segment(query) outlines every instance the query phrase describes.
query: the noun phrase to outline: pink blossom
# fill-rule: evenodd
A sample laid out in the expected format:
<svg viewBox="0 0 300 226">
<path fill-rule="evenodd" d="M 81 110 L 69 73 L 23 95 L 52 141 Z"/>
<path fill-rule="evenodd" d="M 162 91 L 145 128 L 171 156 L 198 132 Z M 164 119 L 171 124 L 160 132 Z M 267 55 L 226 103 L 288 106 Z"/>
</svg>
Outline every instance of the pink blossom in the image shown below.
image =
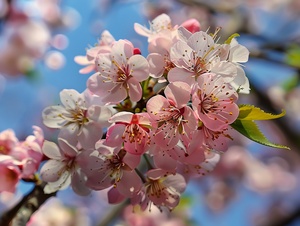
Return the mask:
<svg viewBox="0 0 300 226">
<path fill-rule="evenodd" d="M 189 85 L 185 83 L 181 82 L 175 82 L 168 85 L 165 89 L 165 94 L 166 98 L 160 95 L 157 95 L 151 98 L 147 103 L 147 111 L 153 120 L 157 121 L 158 125 L 157 129 L 154 133 L 154 142 L 163 148 L 170 148 L 177 144 L 180 138 L 184 136 L 189 136 L 192 131 L 196 129 L 196 120 L 193 112 L 191 108 L 187 105 L 190 100 L 190 95 L 191 89 Z"/>
<path fill-rule="evenodd" d="M 41 162 L 43 157 L 42 148 L 44 140 L 44 136 L 43 132 L 41 128 L 37 126 L 33 126 L 34 132 L 33 130 L 34 135 L 31 135 L 27 137 L 25 141 L 20 144 L 21 148 L 22 148 L 26 151 L 27 155 L 27 157 L 22 160 L 22 178 L 30 178 L 32 177 L 34 173 L 36 173 Z"/>
<path fill-rule="evenodd" d="M 229 83 L 240 93 L 242 93 L 249 94 L 250 88 L 249 81 L 245 74 L 245 73 L 240 63 L 244 63 L 248 61 L 249 55 L 249 51 L 246 47 L 239 44 L 236 40 L 237 39 L 232 39 L 230 43 L 231 44 L 224 44 L 220 46 L 220 47 L 224 49 L 223 58 L 223 60 L 226 60 L 235 64 L 237 69 L 237 76 Z"/>
<path fill-rule="evenodd" d="M 132 200 L 133 205 L 139 204 L 144 211 L 148 207 L 151 211 L 151 202 L 158 207 L 166 207 L 171 210 L 178 205 L 180 199 L 181 193 L 185 190 L 186 182 L 183 176 L 179 174 L 171 175 L 173 174 L 167 174 L 166 171 L 159 169 L 152 169 L 147 172 L 147 176 L 146 181 L 143 188 Z"/>
<path fill-rule="evenodd" d="M 169 82 L 180 81 L 184 81 L 190 85 L 194 84 L 196 80 L 200 75 L 208 72 L 212 72 L 222 76 L 226 82 L 230 82 L 235 78 L 237 74 L 237 69 L 234 63 L 223 60 L 223 62 L 219 56 L 221 50 L 215 43 L 213 37 L 202 31 L 200 31 L 195 33 L 188 37 L 186 41 L 180 40 L 174 44 L 171 48 L 170 53 L 170 58 L 173 63 L 177 66 L 170 70 L 168 77 Z"/>
<path fill-rule="evenodd" d="M 44 142 L 42 150 L 45 155 L 50 159 L 42 167 L 40 172 L 42 180 L 48 183 L 44 189 L 45 193 L 51 193 L 66 188 L 70 185 L 76 193 L 82 195 L 86 195 L 90 193 L 90 191 L 85 185 L 86 176 L 80 170 L 78 161 L 81 159 L 81 154 L 85 151 L 80 151 L 75 147 L 63 139 L 58 138 L 59 148 L 55 143 L 47 141 Z"/>
<path fill-rule="evenodd" d="M 1 180 L 0 187 L 0 193 L 4 191 L 12 193 L 14 193 L 16 189 L 16 187 L 18 183 L 21 178 L 21 171 L 17 165 L 20 163 L 10 156 L 4 155 L 0 155 L 0 182 Z"/>
<path fill-rule="evenodd" d="M 19 141 L 15 135 L 14 131 L 10 129 L 9 129 L 0 133 L 0 154 L 5 155 L 9 155 L 13 156 L 15 151 L 16 146 L 18 145 Z"/>
<path fill-rule="evenodd" d="M 129 95 L 130 99 L 135 102 L 139 101 L 142 96 L 142 89 L 140 83 L 148 78 L 149 72 L 149 66 L 147 61 L 142 55 L 134 55 L 134 47 L 131 42 L 124 40 L 119 40 L 113 45 L 110 53 L 99 54 L 97 60 L 97 69 L 99 72 L 90 77 L 87 83 L 88 89 L 95 94 L 100 96 L 104 102 L 108 103 L 110 102 L 117 103 L 125 99 Z"/>
<path fill-rule="evenodd" d="M 95 62 L 98 55 L 99 54 L 105 53 L 109 53 L 111 51 L 111 47 L 112 45 L 115 41 L 114 37 L 109 33 L 110 32 L 106 30 L 102 32 L 101 37 L 97 45 L 87 50 L 86 55 L 87 56 L 76 56 L 74 59 L 75 62 L 81 65 L 87 66 L 83 68 L 78 72 L 85 74 L 89 73 L 94 70 L 96 70 L 96 62 Z"/>
<path fill-rule="evenodd" d="M 179 164 L 177 169 L 179 173 L 181 173 L 187 181 L 191 178 L 200 177 L 204 176 L 209 173 L 213 171 L 217 164 L 220 160 L 220 154 L 216 153 L 213 151 L 206 149 L 204 153 L 205 157 L 205 161 L 199 164 L 191 164 L 183 163 Z"/>
<path fill-rule="evenodd" d="M 103 133 L 102 128 L 110 124 L 107 122 L 109 117 L 111 117 L 111 112 L 109 108 L 105 106 L 96 105 L 92 94 L 87 90 L 83 93 L 79 93 L 75 90 L 69 89 L 71 90 L 66 89 L 60 92 L 60 98 L 63 105 L 55 106 L 51 106 L 44 109 L 43 114 L 43 121 L 45 125 L 51 128 L 57 128 L 61 129 L 61 133 L 68 134 L 68 139 L 78 139 L 81 145 L 87 149 L 90 148 L 94 148 L 95 143 L 101 138 Z"/>
<path fill-rule="evenodd" d="M 162 14 L 158 16 L 153 20 L 151 21 L 149 29 L 137 23 L 134 24 L 134 28 L 137 33 L 148 38 L 149 43 L 155 36 L 163 31 L 167 30 L 171 30 L 172 28 L 171 20 L 169 16 L 165 14 Z"/>
<path fill-rule="evenodd" d="M 206 73 L 201 76 L 197 79 L 197 85 L 194 90 L 192 96 L 192 105 L 194 110 L 196 114 L 206 127 L 211 130 L 218 131 L 222 130 L 230 124 L 235 121 L 239 113 L 239 109 L 236 103 L 238 97 L 236 92 L 230 85 L 225 83 L 223 78 L 214 74 L 210 73 Z"/>
<path fill-rule="evenodd" d="M 174 66 L 170 59 L 170 49 L 173 43 L 172 38 L 173 37 L 167 36 L 161 36 L 163 37 L 158 37 L 154 39 L 149 43 L 149 47 L 148 48 L 150 53 L 147 58 L 147 59 L 149 63 L 149 68 L 150 76 L 154 78 L 159 78 L 161 82 L 166 81 L 164 77 L 161 76 L 166 76 L 168 73 Z"/>
<path fill-rule="evenodd" d="M 229 131 L 231 127 L 225 127 L 218 131 L 214 131 L 208 128 L 204 125 L 203 124 L 199 126 L 197 130 L 193 132 L 192 140 L 197 140 L 198 142 L 203 144 L 210 149 L 213 149 L 217 151 L 222 152 L 226 151 L 228 147 L 227 143 L 229 139 L 234 139 L 229 135 L 228 131 Z"/>
<path fill-rule="evenodd" d="M 193 18 L 188 20 L 187 20 L 183 22 L 180 26 L 181 26 L 187 29 L 189 32 L 194 33 L 200 31 L 200 25 L 199 21 Z"/>
<path fill-rule="evenodd" d="M 129 112 L 119 112 L 110 118 L 108 122 L 115 123 L 108 128 L 106 140 L 108 145 L 121 147 L 122 143 L 124 143 L 124 147 L 126 151 L 132 154 L 136 154 L 141 155 L 146 151 L 150 144 L 151 139 L 150 134 L 151 123 L 148 114 L 142 113 L 138 114 L 134 114 Z"/>
<path fill-rule="evenodd" d="M 27 73 L 33 68 L 35 61 L 39 58 L 41 58 L 46 51 L 49 45 L 50 39 L 50 33 L 48 29 L 45 24 L 37 21 L 29 20 L 24 15 L 19 18 L 15 18 L 14 20 L 7 23 L 3 32 L 2 38 L 0 46 L 1 50 L 0 57 L 0 73 L 6 75 L 12 76 L 16 76 Z"/>
<path fill-rule="evenodd" d="M 86 152 L 83 158 L 86 166 L 82 169 L 87 176 L 87 180 L 86 185 L 90 188 L 96 190 L 101 190 L 113 186 L 118 190 L 118 192 L 127 197 L 129 197 L 139 189 L 141 185 L 141 180 L 134 170 L 138 165 L 140 161 L 140 155 L 133 155 L 123 149 L 115 148 L 111 148 L 101 143 L 97 150 L 88 152 Z"/>
</svg>

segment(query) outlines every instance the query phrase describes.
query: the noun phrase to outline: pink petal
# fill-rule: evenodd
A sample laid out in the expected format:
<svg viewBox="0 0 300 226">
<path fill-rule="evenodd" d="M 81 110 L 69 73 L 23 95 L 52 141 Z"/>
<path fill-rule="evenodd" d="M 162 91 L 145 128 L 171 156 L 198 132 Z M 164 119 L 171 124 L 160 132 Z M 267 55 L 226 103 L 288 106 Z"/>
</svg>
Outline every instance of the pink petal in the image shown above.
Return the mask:
<svg viewBox="0 0 300 226">
<path fill-rule="evenodd" d="M 167 171 L 167 172 L 174 173 L 176 169 L 177 165 L 177 161 L 169 155 L 168 151 L 162 150 L 161 150 L 157 152 L 159 153 L 155 155 L 154 155 L 153 159 L 154 159 L 155 164 L 157 167 Z"/>
<path fill-rule="evenodd" d="M 60 176 L 60 177 L 57 181 L 53 182 L 48 182 L 44 189 L 45 194 L 49 194 L 54 192 L 58 190 L 62 190 L 67 188 L 71 183 L 71 179 L 70 174 L 68 171 L 64 171 Z"/>
<path fill-rule="evenodd" d="M 82 128 L 80 134 L 78 134 L 78 140 L 84 149 L 95 149 L 95 143 L 102 138 L 103 133 L 102 131 L 102 127 L 99 123 L 95 122 L 90 122 L 82 126 Z"/>
<path fill-rule="evenodd" d="M 177 108 L 181 108 L 187 105 L 190 100 L 191 93 L 191 89 L 189 85 L 187 83 L 181 82 L 174 82 L 172 83 L 171 83 L 166 87 L 164 92 L 166 96 L 169 100 L 172 100 L 175 104 Z"/>
<path fill-rule="evenodd" d="M 133 113 L 129 112 L 128 112 L 122 111 L 124 112 L 119 112 L 112 116 L 109 120 L 109 122 L 114 123 L 119 122 L 128 123 L 128 124 L 130 123 L 132 119 Z"/>
<path fill-rule="evenodd" d="M 76 171 L 72 174 L 71 179 L 71 186 L 74 192 L 79 195 L 84 196 L 90 195 L 91 191 L 85 184 L 86 181 L 85 176 L 82 172 L 78 171 Z"/>
<path fill-rule="evenodd" d="M 192 33 L 194 33 L 200 31 L 200 25 L 199 21 L 193 18 L 188 20 L 187 20 L 182 23 L 181 26 L 186 28 L 186 29 Z"/>
<path fill-rule="evenodd" d="M 87 58 L 86 56 L 76 56 L 75 55 L 74 60 L 77 64 L 83 65 L 86 65 L 91 63 Z"/>
<path fill-rule="evenodd" d="M 68 116 L 69 114 L 69 113 L 64 107 L 60 106 L 50 106 L 46 108 L 42 111 L 43 122 L 47 127 L 52 128 L 60 128 L 66 124 L 68 120 L 67 114 Z"/>
<path fill-rule="evenodd" d="M 60 151 L 58 147 L 54 142 L 50 142 L 46 140 L 45 140 L 43 144 L 42 151 L 45 155 L 51 159 L 61 160 L 62 156 Z"/>
<path fill-rule="evenodd" d="M 120 102 L 126 98 L 127 96 L 127 92 L 125 87 L 121 84 L 120 85 L 116 85 L 110 90 L 106 93 L 106 97 L 105 95 L 102 100 L 105 102 L 110 103 L 116 103 Z"/>
<path fill-rule="evenodd" d="M 65 89 L 60 92 L 60 98 L 63 105 L 67 108 L 71 109 L 75 109 L 78 104 L 82 104 L 84 102 L 84 98 L 82 94 L 78 93 L 76 90 L 70 89 Z"/>
<path fill-rule="evenodd" d="M 129 69 L 131 72 L 130 74 L 139 82 L 143 81 L 147 79 L 149 75 L 149 65 L 147 59 L 140 55 L 135 55 L 131 57 L 130 58 L 127 64 L 129 65 Z"/>
<path fill-rule="evenodd" d="M 210 49 L 214 47 L 215 44 L 213 39 L 210 35 L 205 32 L 201 31 L 194 33 L 189 39 L 187 44 L 196 52 L 198 56 L 202 56 L 206 54 Z"/>
<path fill-rule="evenodd" d="M 126 127 L 126 125 L 122 124 L 116 124 L 108 128 L 106 139 L 107 145 L 111 146 L 112 147 L 116 147 L 122 144 L 125 141 L 122 138 L 124 132 Z"/>
<path fill-rule="evenodd" d="M 181 81 L 186 83 L 191 86 L 195 83 L 194 73 L 189 71 L 182 68 L 177 68 L 175 67 L 170 70 L 168 74 L 168 79 L 170 83 L 178 81 Z"/>
<path fill-rule="evenodd" d="M 77 147 L 72 146 L 68 141 L 61 138 L 59 138 L 58 141 L 59 146 L 65 157 L 70 158 L 70 157 L 73 158 L 77 156 L 78 152 L 79 151 L 75 148 Z"/>
<path fill-rule="evenodd" d="M 108 203 L 111 204 L 117 204 L 125 200 L 126 197 L 119 192 L 118 189 L 117 189 L 113 187 L 108 191 Z"/>
<path fill-rule="evenodd" d="M 129 90 L 129 96 L 132 101 L 136 102 L 140 100 L 142 96 L 142 89 L 140 83 L 133 77 L 131 78 L 127 81 L 127 83 Z M 126 97 L 125 95 L 125 97 L 124 100 Z"/>
<path fill-rule="evenodd" d="M 137 174 L 135 171 L 129 172 L 131 171 L 124 171 L 122 177 L 120 181 L 116 183 L 117 187 L 116 187 L 121 194 L 127 197 L 131 197 L 131 196 L 139 191 L 142 185 L 142 183 L 141 179 Z"/>
<path fill-rule="evenodd" d="M 152 169 L 147 172 L 147 177 L 148 177 L 153 180 L 157 180 L 164 176 L 166 172 L 166 171 L 162 169 L 156 168 L 157 169 Z"/>
<path fill-rule="evenodd" d="M 48 182 L 53 182 L 58 181 L 61 175 L 65 170 L 66 166 L 62 161 L 56 160 L 52 160 L 50 159 L 43 165 L 40 171 L 41 177 L 43 181 Z"/>
<path fill-rule="evenodd" d="M 108 127 L 111 123 L 108 122 L 108 121 L 112 114 L 112 112 L 108 107 L 104 106 L 102 107 L 97 105 L 93 105 L 89 107 L 87 113 L 87 118 L 90 120 L 95 122 L 99 124 L 103 127 Z"/>
<path fill-rule="evenodd" d="M 194 57 L 194 53 L 193 55 L 194 50 L 186 43 L 182 41 L 178 41 L 171 47 L 170 52 L 170 58 L 173 63 L 178 67 L 187 69 L 191 67 Z"/>
<path fill-rule="evenodd" d="M 225 61 L 222 61 L 216 64 L 213 64 L 213 67 L 211 68 L 211 72 L 219 75 L 223 78 L 225 83 L 227 83 L 231 81 L 235 78 L 237 74 L 237 70 L 235 65 L 233 63 Z"/>
<path fill-rule="evenodd" d="M 136 155 L 128 153 L 127 152 L 123 159 L 124 164 L 125 163 L 133 170 L 139 165 L 141 157 L 140 155 Z"/>
<path fill-rule="evenodd" d="M 149 65 L 149 72 L 151 77 L 156 78 L 161 77 L 163 75 L 165 68 L 164 68 L 165 66 L 164 57 L 161 55 L 157 53 L 150 53 L 147 58 Z"/>
<path fill-rule="evenodd" d="M 87 74 L 91 72 L 96 70 L 96 68 L 95 64 L 91 64 L 79 70 L 79 73 L 83 74 Z"/>
<path fill-rule="evenodd" d="M 148 101 L 146 106 L 148 114 L 155 120 L 160 120 L 160 117 L 157 113 L 161 111 L 164 107 L 165 108 L 169 107 L 170 104 L 168 100 L 164 97 L 160 95 L 157 95 L 148 100 Z"/>
<path fill-rule="evenodd" d="M 185 189 L 187 184 L 183 176 L 179 174 L 175 174 L 177 175 L 170 175 L 164 180 L 164 184 L 168 187 L 170 187 L 174 189 L 175 191 L 180 193 L 184 192 Z"/>
<path fill-rule="evenodd" d="M 146 37 L 149 37 L 151 34 L 150 30 L 141 25 L 137 23 L 134 23 L 134 30 L 139 34 Z"/>
</svg>

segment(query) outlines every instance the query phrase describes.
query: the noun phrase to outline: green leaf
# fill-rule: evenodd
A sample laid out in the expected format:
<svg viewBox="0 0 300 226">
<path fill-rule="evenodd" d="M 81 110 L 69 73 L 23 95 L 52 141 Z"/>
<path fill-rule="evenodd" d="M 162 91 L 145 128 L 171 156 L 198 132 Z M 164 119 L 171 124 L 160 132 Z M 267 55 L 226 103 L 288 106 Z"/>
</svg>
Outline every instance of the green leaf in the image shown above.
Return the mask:
<svg viewBox="0 0 300 226">
<path fill-rule="evenodd" d="M 279 114 L 273 114 L 265 112 L 261 109 L 257 107 L 250 105 L 240 105 L 239 108 L 239 114 L 238 119 L 241 120 L 267 120 L 279 118 L 284 116 L 285 115 L 285 111 L 284 110 Z"/>
<path fill-rule="evenodd" d="M 276 148 L 290 149 L 290 148 L 286 146 L 273 143 L 268 140 L 260 130 L 254 121 L 250 120 L 242 120 L 238 119 L 233 123 L 231 125 L 232 129 L 233 128 L 251 140 L 252 140 L 263 145 Z"/>
<path fill-rule="evenodd" d="M 225 44 L 230 44 L 233 38 L 235 38 L 241 36 L 237 33 L 235 33 L 231 35 L 224 43 Z"/>
<path fill-rule="evenodd" d="M 300 82 L 299 76 L 297 74 L 293 76 L 282 83 L 281 87 L 287 92 L 289 92 L 296 88 Z M 300 60 L 299 61 L 300 63 Z"/>
<path fill-rule="evenodd" d="M 290 45 L 286 52 L 285 62 L 289 65 L 293 66 L 294 67 L 300 68 L 299 61 L 300 63 L 300 46 L 296 44 L 291 44 L 293 45 Z"/>
</svg>

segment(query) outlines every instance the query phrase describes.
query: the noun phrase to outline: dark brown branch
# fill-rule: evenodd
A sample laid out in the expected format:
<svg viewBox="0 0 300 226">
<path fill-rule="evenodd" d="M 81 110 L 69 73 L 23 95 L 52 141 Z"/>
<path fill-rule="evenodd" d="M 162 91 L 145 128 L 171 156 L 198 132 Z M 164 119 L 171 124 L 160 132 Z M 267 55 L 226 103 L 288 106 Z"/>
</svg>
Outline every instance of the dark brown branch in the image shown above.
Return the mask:
<svg viewBox="0 0 300 226">
<path fill-rule="evenodd" d="M 44 184 L 40 185 L 36 185 L 32 191 L 23 197 L 17 205 L 3 214 L 0 219 L 0 225 L 3 226 L 7 226 L 12 225 L 10 226 L 25 225 L 29 221 L 31 216 L 47 199 L 56 195 L 56 193 L 46 194 L 45 194 L 43 190 L 44 188 Z"/>
</svg>

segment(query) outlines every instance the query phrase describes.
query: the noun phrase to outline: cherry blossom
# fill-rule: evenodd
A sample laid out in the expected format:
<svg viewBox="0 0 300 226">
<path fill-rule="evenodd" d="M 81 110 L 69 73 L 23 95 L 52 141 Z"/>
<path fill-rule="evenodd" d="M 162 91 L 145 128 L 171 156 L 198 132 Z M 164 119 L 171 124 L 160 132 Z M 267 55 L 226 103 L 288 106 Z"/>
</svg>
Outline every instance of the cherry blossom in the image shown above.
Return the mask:
<svg viewBox="0 0 300 226">
<path fill-rule="evenodd" d="M 110 53 L 99 54 L 97 58 L 97 69 L 99 72 L 91 76 L 88 80 L 87 85 L 89 90 L 95 94 L 100 96 L 105 103 L 117 103 L 125 99 L 129 94 L 129 98 L 133 101 L 136 102 L 140 100 L 142 96 L 142 89 L 140 83 L 148 78 L 149 70 L 149 66 L 147 61 L 142 55 L 134 55 L 134 47 L 131 42 L 124 40 L 119 40 L 113 45 Z"/>
<path fill-rule="evenodd" d="M 101 37 L 99 41 L 95 47 L 89 48 L 86 52 L 86 56 L 76 56 L 74 59 L 75 62 L 81 65 L 86 66 L 79 71 L 79 72 L 83 74 L 86 74 L 96 70 L 96 62 L 95 62 L 98 55 L 99 54 L 104 53 L 108 53 L 111 51 L 111 47 L 112 45 L 115 41 L 114 37 L 111 35 L 109 31 L 106 30 L 102 32 Z"/>
<path fill-rule="evenodd" d="M 110 124 L 107 121 L 111 115 L 111 111 L 107 106 L 96 105 L 96 104 L 92 95 L 88 90 L 81 94 L 76 91 L 71 89 L 69 90 L 65 89 L 60 92 L 60 98 L 63 105 L 55 106 L 51 106 L 44 109 L 43 114 L 43 121 L 45 125 L 51 128 L 57 128 L 61 129 L 61 133 L 67 134 L 73 139 L 77 137 L 82 146 L 86 148 L 93 148 L 95 143 L 101 138 L 103 133 L 102 129 Z"/>
<path fill-rule="evenodd" d="M 151 204 L 153 204 L 160 208 L 165 207 L 171 210 L 178 205 L 180 198 L 181 193 L 185 190 L 186 182 L 183 176 L 179 174 L 171 175 L 173 174 L 166 174 L 166 171 L 159 169 L 152 169 L 147 172 L 147 176 L 146 181 L 142 190 L 140 190 L 139 194 L 132 199 L 132 205 L 139 204 L 144 211 L 147 207 L 151 211 Z"/>
<path fill-rule="evenodd" d="M 12 193 L 14 193 L 16 189 L 16 187 L 18 183 L 21 178 L 21 171 L 17 165 L 19 164 L 19 162 L 10 156 L 4 155 L 0 155 L 0 181 L 1 179 L 0 188 L 0 193 L 4 191 Z"/>
<path fill-rule="evenodd" d="M 140 161 L 140 156 L 131 154 L 124 149 L 115 148 L 111 148 L 100 142 L 100 146 L 98 142 L 97 150 L 86 152 L 84 156 L 82 161 L 86 163 L 86 167 L 83 170 L 87 176 L 87 180 L 86 185 L 90 188 L 94 190 L 101 190 L 113 186 L 122 194 L 126 196 L 130 196 L 140 188 L 141 184 L 141 180 L 134 170 L 138 165 Z"/>
<path fill-rule="evenodd" d="M 34 135 L 31 135 L 26 138 L 26 140 L 20 143 L 20 148 L 25 150 L 24 151 L 28 154 L 27 155 L 22 161 L 22 178 L 31 178 L 37 171 L 41 162 L 43 157 L 42 148 L 44 140 L 44 136 L 43 132 L 41 128 L 37 126 L 33 126 L 34 132 L 33 130 Z"/>
<path fill-rule="evenodd" d="M 235 38 L 233 38 L 230 43 L 231 44 L 224 44 L 220 47 L 225 49 L 225 50 L 223 54 L 223 58 L 220 56 L 222 60 L 226 60 L 235 64 L 237 69 L 237 76 L 229 83 L 240 93 L 242 93 L 249 94 L 250 88 L 249 81 L 245 74 L 245 73 L 240 63 L 244 63 L 248 61 L 249 54 L 249 50 L 244 46 L 239 44 Z"/>
<path fill-rule="evenodd" d="M 121 144 L 124 143 L 124 147 L 126 151 L 132 154 L 143 154 L 149 147 L 151 139 L 150 135 L 151 123 L 148 114 L 140 113 L 135 114 L 128 112 L 120 112 L 111 117 L 108 122 L 115 123 L 108 128 L 106 139 L 108 145 L 116 146 L 121 147 Z"/>
<path fill-rule="evenodd" d="M 45 155 L 50 159 L 42 167 L 40 173 L 43 180 L 48 183 L 44 189 L 45 193 L 51 193 L 66 188 L 70 185 L 77 194 L 86 195 L 90 193 L 90 191 L 84 184 L 86 179 L 85 175 L 81 171 L 79 167 L 79 163 L 81 156 L 82 152 L 72 145 L 67 141 L 63 139 L 59 138 L 58 141 L 59 146 L 52 142 L 48 141 L 44 142 L 42 150 Z"/>
<path fill-rule="evenodd" d="M 191 35 L 186 41 L 180 40 L 174 44 L 171 48 L 170 53 L 170 60 L 174 63 L 176 67 L 172 68 L 168 74 L 168 78 L 169 82 L 180 81 L 184 81 L 190 85 L 194 84 L 197 78 L 201 75 L 205 73 L 210 72 L 218 74 L 222 76 L 226 82 L 232 81 L 236 77 L 237 73 L 237 69 L 235 65 L 231 62 L 220 59 L 220 54 L 221 50 L 215 43 L 213 37 L 203 31 L 199 31 Z"/>
<path fill-rule="evenodd" d="M 147 28 L 137 23 L 134 24 L 134 28 L 137 33 L 143 36 L 148 37 L 148 41 L 152 41 L 150 40 L 162 31 L 167 30 L 171 30 L 172 28 L 171 20 L 169 16 L 165 14 L 162 14 L 158 16 L 150 23 L 150 29 Z"/>
<path fill-rule="evenodd" d="M 207 73 L 200 76 L 197 80 L 197 85 L 194 90 L 192 96 L 192 105 L 194 110 L 196 114 L 206 127 L 211 130 L 217 131 L 221 130 L 226 127 L 230 124 L 235 121 L 239 113 L 239 109 L 236 103 L 237 99 L 237 93 L 230 85 L 225 83 L 223 78 L 217 75 L 211 73 Z"/>
<path fill-rule="evenodd" d="M 191 132 L 196 129 L 196 119 L 193 112 L 191 108 L 187 105 L 190 100 L 190 95 L 191 89 L 189 85 L 185 83 L 181 82 L 175 82 L 170 84 L 165 88 L 165 92 L 166 98 L 160 95 L 157 95 L 151 98 L 147 103 L 147 111 L 150 116 L 158 123 L 158 127 L 154 134 L 154 142 L 158 145 L 164 148 L 169 148 L 177 144 L 181 136 L 189 136 Z"/>
</svg>

